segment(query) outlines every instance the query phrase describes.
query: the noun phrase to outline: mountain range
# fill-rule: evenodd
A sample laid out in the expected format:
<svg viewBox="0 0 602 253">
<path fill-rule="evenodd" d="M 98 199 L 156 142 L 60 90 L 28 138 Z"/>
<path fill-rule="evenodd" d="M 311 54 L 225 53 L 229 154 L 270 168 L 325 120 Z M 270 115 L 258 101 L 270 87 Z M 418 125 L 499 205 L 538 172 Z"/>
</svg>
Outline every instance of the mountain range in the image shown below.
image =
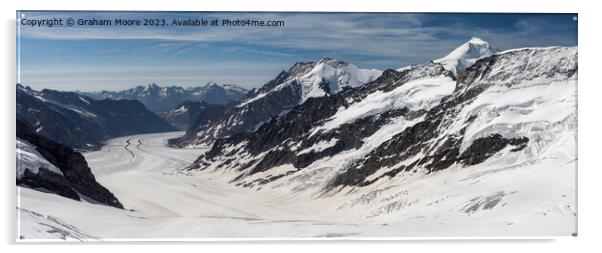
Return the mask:
<svg viewBox="0 0 602 253">
<path fill-rule="evenodd" d="M 350 224 L 360 220 L 380 231 L 399 232 L 390 223 L 412 228 L 449 226 L 452 230 L 467 223 L 495 227 L 496 234 L 523 229 L 537 219 L 562 233 L 574 231 L 577 124 L 577 95 L 578 47 L 529 47 L 502 51 L 482 39 L 474 37 L 443 57 L 419 64 L 387 70 L 365 69 L 338 59 L 329 58 L 296 63 L 259 88 L 248 91 L 234 87 L 212 84 L 202 87 L 218 91 L 201 99 L 198 88 L 160 87 L 153 84 L 119 92 L 79 93 L 48 90 L 37 91 L 17 85 L 17 162 L 17 185 L 52 192 L 71 199 L 88 200 L 120 208 L 124 207 L 111 192 L 97 183 L 79 150 L 98 149 L 106 139 L 121 136 L 181 130 L 187 131 L 175 140 L 179 133 L 140 135 L 130 151 L 131 137 L 113 139 L 113 149 L 105 148 L 91 156 L 105 174 L 101 178 L 141 212 L 132 212 L 135 226 L 145 222 L 162 222 L 174 216 L 179 223 L 216 221 L 223 225 L 225 217 L 236 224 L 256 224 L 261 222 L 286 223 L 294 216 L 309 220 L 313 227 Z M 229 202 L 252 203 L 260 203 L 250 211 Z M 128 177 L 143 181 L 133 191 Z M 109 160 L 125 160 L 105 167 L 103 157 Z M 201 210 L 208 214 L 199 219 Z M 193 219 L 181 220 L 187 215 Z"/>
<path fill-rule="evenodd" d="M 548 163 L 546 157 L 553 156 L 556 162 L 570 164 L 574 156 L 570 151 L 575 143 L 576 131 L 575 95 L 577 67 L 577 47 L 524 48 L 499 52 L 481 39 L 473 38 L 445 57 L 428 63 L 395 70 L 387 70 L 367 80 L 365 84 L 342 89 L 335 93 L 324 92 L 322 96 L 298 97 L 289 103 L 289 111 L 273 117 L 253 130 L 239 132 L 215 138 L 209 151 L 202 155 L 186 170 L 190 173 L 215 174 L 236 185 L 256 189 L 286 189 L 292 192 L 302 191 L 306 194 L 329 195 L 341 192 L 350 193 L 366 186 L 379 194 L 371 196 L 365 204 L 372 212 L 388 212 L 387 206 L 399 204 L 400 198 L 381 193 L 395 191 L 394 183 L 414 175 L 430 175 L 444 170 L 468 168 L 486 164 L 491 168 L 509 168 Z M 292 73 L 310 73 L 305 68 L 313 69 L 317 64 L 311 63 L 303 68 L 298 64 L 265 86 L 254 96 L 240 102 L 235 108 L 245 108 L 254 101 L 263 99 L 281 83 L 293 84 L 300 79 L 286 78 Z M 237 116 L 242 110 L 230 112 L 216 126 L 223 128 L 242 124 Z M 214 133 L 211 125 L 195 135 L 196 140 L 205 140 L 203 131 Z M 374 201 L 380 204 L 367 206 Z"/>
<path fill-rule="evenodd" d="M 275 116 L 282 115 L 311 98 L 334 95 L 348 88 L 358 87 L 365 83 L 372 81 L 382 74 L 382 71 L 374 69 L 362 69 L 356 66 L 337 59 L 329 58 L 324 58 L 317 61 L 307 62 L 297 62 L 287 71 L 283 71 L 260 88 L 252 90 L 246 97 L 232 107 L 228 109 L 226 113 L 218 119 L 204 126 L 192 125 L 184 137 L 171 141 L 175 146 L 202 145 L 210 143 L 217 139 L 240 133 L 252 132 Z"/>
<path fill-rule="evenodd" d="M 226 104 L 240 99 L 248 93 L 248 90 L 235 85 L 227 84 L 218 84 L 214 82 L 208 82 L 205 86 L 184 88 L 179 86 L 174 86 L 162 87 L 155 84 L 149 84 L 145 86 L 138 86 L 130 89 L 118 91 L 83 92 L 79 92 L 84 95 L 98 100 L 103 99 L 109 99 L 118 100 L 122 99 L 133 100 L 137 100 L 144 104 L 148 109 L 154 112 L 165 112 L 173 109 L 177 106 L 187 101 L 202 101 L 213 104 Z"/>
<path fill-rule="evenodd" d="M 89 97 L 73 92 L 66 92 L 47 89 L 37 91 L 19 84 L 16 91 L 17 101 L 17 119 L 22 121 L 31 127 L 36 133 L 76 149 L 97 150 L 102 146 L 102 141 L 116 137 L 144 133 L 175 131 L 173 127 L 149 110 L 141 103 L 135 100 L 115 100 L 109 99 L 95 100 Z"/>
</svg>

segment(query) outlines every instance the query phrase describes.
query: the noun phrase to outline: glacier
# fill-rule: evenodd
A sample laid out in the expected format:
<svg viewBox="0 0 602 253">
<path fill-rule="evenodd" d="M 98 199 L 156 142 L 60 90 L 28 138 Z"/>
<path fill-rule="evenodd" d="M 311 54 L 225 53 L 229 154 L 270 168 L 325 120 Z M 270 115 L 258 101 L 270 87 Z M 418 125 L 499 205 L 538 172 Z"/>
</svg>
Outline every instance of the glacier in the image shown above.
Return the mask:
<svg viewBox="0 0 602 253">
<path fill-rule="evenodd" d="M 174 240 L 322 238 L 389 238 L 431 236 L 454 237 L 477 236 L 567 236 L 576 233 L 577 205 L 576 179 L 577 165 L 577 47 L 524 48 L 500 51 L 481 39 L 473 38 L 445 57 L 428 63 L 380 72 L 369 71 L 352 79 L 334 70 L 351 64 L 330 61 L 324 66 L 297 64 L 289 70 L 289 74 L 305 73 L 288 80 L 285 73 L 255 93 L 255 97 L 240 101 L 240 109 L 290 85 L 295 79 L 300 88 L 297 105 L 263 123 L 253 131 L 219 138 L 209 147 L 194 146 L 174 147 L 168 140 L 181 136 L 183 132 L 142 134 L 109 139 L 100 150 L 83 154 L 99 182 L 111 190 L 123 205 L 122 209 L 69 199 L 19 186 L 19 234 L 26 240 L 51 239 L 74 240 L 136 240 L 155 239 Z M 325 89 L 315 90 L 317 79 L 312 79 L 314 70 L 337 80 L 338 85 L 328 87 L 335 93 L 325 95 Z"/>
</svg>

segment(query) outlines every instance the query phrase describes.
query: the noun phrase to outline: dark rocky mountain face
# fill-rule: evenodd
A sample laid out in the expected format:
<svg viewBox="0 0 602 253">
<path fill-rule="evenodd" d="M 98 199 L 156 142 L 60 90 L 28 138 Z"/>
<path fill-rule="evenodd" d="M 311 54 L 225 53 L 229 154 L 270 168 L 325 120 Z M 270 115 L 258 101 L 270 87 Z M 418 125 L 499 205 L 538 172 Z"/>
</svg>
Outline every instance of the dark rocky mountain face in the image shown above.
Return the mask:
<svg viewBox="0 0 602 253">
<path fill-rule="evenodd" d="M 223 115 L 226 106 L 219 104 L 210 104 L 203 101 L 198 102 L 186 101 L 169 111 L 157 113 L 163 119 L 179 130 L 185 131 L 190 128 L 195 129 L 203 126 Z"/>
<path fill-rule="evenodd" d="M 328 131 L 313 132 L 312 129 L 318 128 L 324 124 L 327 119 L 335 115 L 341 107 L 349 107 L 353 104 L 360 101 L 370 94 L 377 92 L 390 91 L 410 81 L 422 78 L 437 77 L 443 77 L 452 81 L 452 74 L 439 64 L 432 63 L 401 72 L 387 70 L 377 80 L 356 88 L 348 88 L 335 95 L 308 99 L 305 103 L 294 108 L 285 115 L 273 118 L 254 132 L 237 134 L 228 138 L 218 139 L 214 144 L 211 150 L 197 160 L 189 169 L 200 169 L 218 160 L 218 167 L 227 165 L 242 170 L 249 169 L 246 175 L 264 171 L 283 164 L 293 164 L 298 170 L 321 158 L 334 155 L 344 151 L 359 148 L 363 143 L 362 139 L 371 135 L 395 118 L 403 116 L 412 119 L 419 117 L 425 113 L 423 110 L 411 111 L 407 108 L 398 108 L 342 125 Z M 299 150 L 305 150 L 321 142 L 328 142 L 336 140 L 335 144 L 319 152 L 309 152 L 299 155 Z M 260 156 L 260 158 L 251 160 L 246 163 L 234 162 L 234 160 L 221 160 L 225 157 L 236 156 Z M 242 143 L 246 144 L 232 152 L 223 152 Z M 219 165 L 220 160 L 225 163 Z"/>
<path fill-rule="evenodd" d="M 77 149 L 87 149 L 91 150 L 98 149 L 101 141 L 115 137 L 143 133 L 174 131 L 173 127 L 143 106 L 140 102 L 132 100 L 94 100 L 88 97 L 72 92 L 64 92 L 45 89 L 41 91 L 36 91 L 18 84 L 17 91 L 17 118 L 33 127 L 35 132 L 39 134 Z"/>
<path fill-rule="evenodd" d="M 183 146 L 210 143 L 217 138 L 237 133 L 243 133 L 255 130 L 255 129 L 275 115 L 281 113 L 288 108 L 294 107 L 298 101 L 299 97 L 297 91 L 300 88 L 296 85 L 289 85 L 275 92 L 272 92 L 266 95 L 265 99 L 261 99 L 242 107 L 236 106 L 223 115 L 206 124 L 195 124 L 188 129 L 186 135 L 174 142 L 175 145 L 183 147 Z"/>
<path fill-rule="evenodd" d="M 481 164 L 497 154 L 507 155 L 519 152 L 534 153 L 544 139 L 557 133 L 533 134 L 544 129 L 553 129 L 571 118 L 543 125 L 542 120 L 526 118 L 520 123 L 500 123 L 488 126 L 493 118 L 518 112 L 525 116 L 542 109 L 538 105 L 545 102 L 534 89 L 544 89 L 539 92 L 563 88 L 562 84 L 574 79 L 577 71 L 577 48 L 537 48 L 511 51 L 483 58 L 459 74 L 457 78 L 440 63 L 431 63 L 412 67 L 401 72 L 387 70 L 376 80 L 359 87 L 345 89 L 335 95 L 309 99 L 286 114 L 273 118 L 252 133 L 238 133 L 226 138 L 217 139 L 209 152 L 200 156 L 188 170 L 235 171 L 232 182 L 240 186 L 262 188 L 265 184 L 296 177 L 309 178 L 322 176 L 321 181 L 327 182 L 322 189 L 327 192 L 352 187 L 363 187 L 399 174 L 423 172 L 427 175 L 453 166 L 459 168 Z M 515 105 L 504 99 L 504 94 L 520 90 L 531 100 Z M 529 149 L 532 142 L 538 143 Z M 330 162 L 320 163 L 324 159 Z M 310 172 L 303 172 L 310 167 Z"/>
<path fill-rule="evenodd" d="M 179 146 L 206 144 L 210 144 L 216 139 L 230 136 L 234 134 L 252 132 L 256 130 L 263 124 L 267 122 L 273 117 L 286 114 L 293 108 L 313 97 L 331 96 L 348 87 L 356 87 L 375 79 L 383 73 L 378 70 L 372 70 L 360 69 L 356 66 L 336 59 L 326 58 L 313 62 L 299 62 L 295 64 L 287 71 L 283 71 L 259 89 L 254 90 L 238 103 L 228 107 L 227 114 L 203 128 L 190 128 L 188 134 L 175 143 Z"/>
<path fill-rule="evenodd" d="M 27 145 L 31 145 L 41 157 L 32 157 L 47 163 L 47 167 L 35 167 L 25 159 L 19 157 L 21 151 L 18 145 L 17 154 L 18 158 L 17 171 L 22 171 L 22 173 L 17 172 L 17 185 L 23 186 L 50 192 L 69 198 L 76 200 L 80 200 L 84 197 L 93 202 L 115 207 L 120 208 L 124 207 L 112 193 L 97 182 L 88 165 L 84 157 L 79 153 L 69 147 L 37 134 L 24 122 L 17 120 L 16 125 L 16 137 L 21 141 L 27 142 Z M 51 165 L 57 167 L 61 172 L 50 170 Z"/>
<path fill-rule="evenodd" d="M 375 149 L 365 157 L 352 163 L 346 171 L 332 181 L 332 187 L 340 186 L 367 185 L 379 179 L 366 180 L 366 178 L 380 168 L 399 164 L 414 158 L 419 158 L 388 172 L 380 177 L 392 177 L 403 171 L 408 172 L 424 167 L 429 173 L 447 168 L 457 162 L 466 166 L 474 165 L 482 162 L 504 148 L 510 146 L 509 152 L 518 152 L 524 149 L 530 141 L 528 137 L 522 136 L 507 138 L 498 133 L 494 133 L 475 139 L 468 147 L 461 151 L 461 145 L 465 136 L 466 127 L 472 122 L 478 119 L 479 115 L 471 115 L 467 118 L 458 118 L 460 111 L 477 99 L 485 91 L 496 86 L 505 89 L 513 89 L 518 83 L 545 78 L 555 80 L 567 80 L 573 77 L 577 72 L 577 57 L 576 50 L 569 48 L 553 48 L 549 49 L 527 49 L 514 51 L 481 59 L 460 74 L 454 93 L 442 100 L 440 104 L 427 112 L 424 121 L 418 123 L 398 134 Z M 463 127 L 454 133 L 448 130 L 459 121 L 464 121 Z M 530 64 L 532 69 L 526 70 Z"/>
<path fill-rule="evenodd" d="M 141 102 L 150 110 L 154 112 L 166 112 L 187 101 L 204 101 L 211 104 L 226 104 L 241 99 L 249 92 L 245 89 L 235 85 L 225 84 L 222 85 L 211 82 L 204 86 L 186 88 L 175 86 L 161 87 L 155 84 L 150 84 L 146 86 L 138 86 L 131 89 L 120 91 L 83 92 L 81 93 L 85 95 L 97 99 L 111 99 L 116 100 L 120 99 L 137 100 Z"/>
</svg>

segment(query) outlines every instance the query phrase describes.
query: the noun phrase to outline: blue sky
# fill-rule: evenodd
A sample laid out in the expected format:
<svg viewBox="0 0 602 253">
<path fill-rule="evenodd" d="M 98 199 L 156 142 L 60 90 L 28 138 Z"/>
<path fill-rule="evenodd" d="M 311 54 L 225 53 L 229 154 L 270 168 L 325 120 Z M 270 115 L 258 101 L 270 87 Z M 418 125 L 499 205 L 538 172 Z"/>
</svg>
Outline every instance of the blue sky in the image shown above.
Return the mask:
<svg viewBox="0 0 602 253">
<path fill-rule="evenodd" d="M 412 64 L 424 63 L 445 55 L 474 36 L 482 38 L 499 49 L 541 46 L 577 46 L 577 24 L 573 14 L 453 14 L 353 13 L 185 13 L 143 12 L 24 12 L 25 18 L 33 19 L 50 18 L 109 18 L 164 18 L 171 22 L 171 18 L 285 20 L 285 27 L 66 27 L 36 27 L 18 26 L 21 83 L 37 89 L 48 88 L 63 90 L 118 90 L 151 83 L 162 85 L 199 86 L 211 81 L 236 84 L 246 88 L 259 87 L 298 61 L 311 61 L 326 57 L 335 57 L 364 68 L 393 69 Z"/>
</svg>

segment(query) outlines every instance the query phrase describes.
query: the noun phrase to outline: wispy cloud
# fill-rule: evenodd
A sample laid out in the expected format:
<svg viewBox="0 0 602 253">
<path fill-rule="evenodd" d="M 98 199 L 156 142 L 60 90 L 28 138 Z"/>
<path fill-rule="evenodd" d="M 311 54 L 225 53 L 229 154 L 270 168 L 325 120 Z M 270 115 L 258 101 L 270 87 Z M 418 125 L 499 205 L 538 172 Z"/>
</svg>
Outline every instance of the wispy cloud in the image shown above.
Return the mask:
<svg viewBox="0 0 602 253">
<path fill-rule="evenodd" d="M 401 56 L 416 53 L 417 45 L 421 43 L 434 43 L 435 48 L 444 43 L 435 35 L 444 31 L 445 27 L 421 27 L 420 15 L 409 15 L 383 14 L 379 15 L 365 14 L 272 14 L 226 13 L 218 14 L 183 15 L 177 18 L 195 17 L 199 18 L 281 20 L 285 21 L 285 27 L 214 27 L 168 28 L 144 27 L 131 29 L 127 28 L 103 27 L 92 28 L 86 27 L 64 27 L 42 28 L 21 27 L 21 35 L 26 38 L 31 38 L 61 40 L 154 40 L 178 42 L 223 42 L 240 41 L 250 45 L 273 46 L 294 49 L 319 50 L 344 50 L 351 51 L 355 54 L 378 55 L 390 55 Z M 102 18 L 114 19 L 129 17 L 124 14 L 108 14 Z M 62 18 L 72 17 L 76 19 L 85 17 L 91 18 L 82 14 L 60 14 Z M 44 14 L 44 17 L 56 17 L 56 16 Z M 147 14 L 146 17 L 152 17 L 157 14 Z"/>
<path fill-rule="evenodd" d="M 171 13 L 155 12 L 115 13 L 95 12 L 89 13 L 71 12 L 43 13 L 25 13 L 30 18 L 91 18 L 104 19 L 127 18 L 164 18 L 169 21 L 174 18 L 281 20 L 285 22 L 285 27 L 64 27 L 44 27 L 36 28 L 20 26 L 21 39 L 30 41 L 31 48 L 40 48 L 32 41 L 40 41 L 40 46 L 53 41 L 58 48 L 63 41 L 65 45 L 91 45 L 79 49 L 80 53 L 51 54 L 41 51 L 37 54 L 32 53 L 21 68 L 25 74 L 39 74 L 36 80 L 43 82 L 42 71 L 60 73 L 69 70 L 68 63 L 76 67 L 64 74 L 75 76 L 79 66 L 91 68 L 90 73 L 100 74 L 99 69 L 127 79 L 131 77 L 123 75 L 123 70 L 131 70 L 133 65 L 145 71 L 157 73 L 176 80 L 191 79 L 228 80 L 235 83 L 242 82 L 250 86 L 260 86 L 279 70 L 288 68 L 295 60 L 312 60 L 318 57 L 330 56 L 342 58 L 363 67 L 396 68 L 409 64 L 421 63 L 443 56 L 473 36 L 481 37 L 501 49 L 530 46 L 576 45 L 576 24 L 571 22 L 570 15 L 551 16 L 546 15 L 444 14 L 376 14 L 356 13 L 352 14 L 312 13 Z M 54 62 L 55 67 L 35 67 L 41 62 Z M 243 77 L 259 71 L 265 79 Z M 103 41 L 122 42 L 113 48 L 108 48 Z"/>
</svg>

